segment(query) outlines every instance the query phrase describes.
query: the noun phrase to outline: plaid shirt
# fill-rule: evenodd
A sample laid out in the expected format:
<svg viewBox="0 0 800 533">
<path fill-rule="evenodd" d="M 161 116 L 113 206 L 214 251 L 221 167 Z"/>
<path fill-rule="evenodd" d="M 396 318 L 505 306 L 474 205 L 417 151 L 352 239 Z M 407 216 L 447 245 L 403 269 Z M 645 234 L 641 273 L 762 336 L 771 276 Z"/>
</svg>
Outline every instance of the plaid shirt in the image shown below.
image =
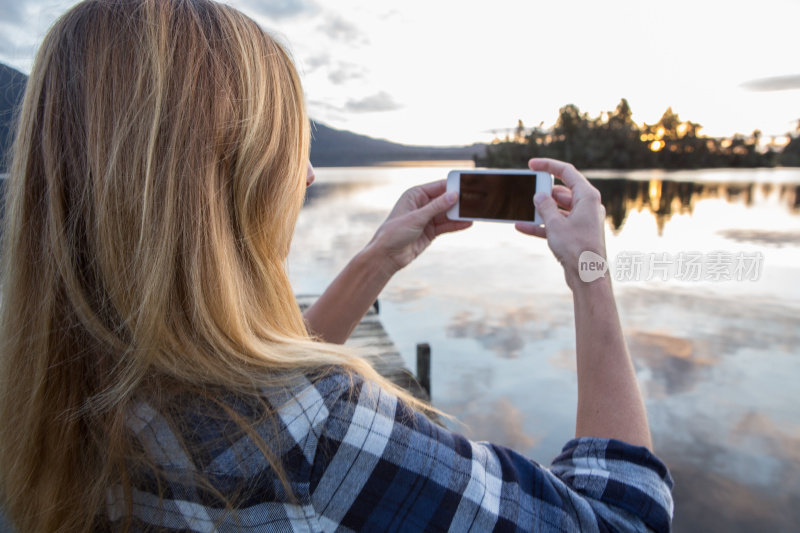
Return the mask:
<svg viewBox="0 0 800 533">
<path fill-rule="evenodd" d="M 255 429 L 285 466 L 296 501 L 290 499 L 263 454 L 246 435 L 231 441 L 224 436 L 230 429 L 230 418 L 194 413 L 180 437 L 148 404 L 139 404 L 129 424 L 150 456 L 171 475 L 160 502 L 156 482 L 147 476 L 134 477 L 133 502 L 134 531 L 155 528 L 186 531 L 514 531 L 670 531 L 672 511 L 672 480 L 664 464 L 646 449 L 613 440 L 590 438 L 571 439 L 548 469 L 502 446 L 472 441 L 438 426 L 376 386 L 336 373 L 288 392 L 267 395 L 267 401 L 278 407 L 278 422 L 266 421 Z M 113 525 L 125 511 L 121 487 L 108 492 L 108 517 Z M 191 441 L 198 453 L 189 458 L 180 444 Z M 227 512 L 221 496 L 235 503 L 235 513 Z M 213 489 L 197 482 L 198 477 L 210 481 Z"/>
</svg>

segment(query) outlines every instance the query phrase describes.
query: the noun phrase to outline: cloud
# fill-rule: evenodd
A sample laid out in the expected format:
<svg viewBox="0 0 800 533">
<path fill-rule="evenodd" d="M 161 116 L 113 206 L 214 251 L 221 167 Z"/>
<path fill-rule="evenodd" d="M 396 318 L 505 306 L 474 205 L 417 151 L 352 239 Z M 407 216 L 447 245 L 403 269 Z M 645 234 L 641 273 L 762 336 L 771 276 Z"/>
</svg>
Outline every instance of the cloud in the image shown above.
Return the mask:
<svg viewBox="0 0 800 533">
<path fill-rule="evenodd" d="M 0 10 L 3 14 L 3 23 L 11 25 L 15 25 L 26 21 L 26 15 L 24 7 L 26 3 L 16 0 L 0 0 Z"/>
<path fill-rule="evenodd" d="M 346 111 L 358 113 L 382 112 L 398 110 L 404 106 L 396 102 L 392 96 L 384 91 L 375 94 L 359 100 L 348 100 L 344 107 Z"/>
<path fill-rule="evenodd" d="M 310 100 L 307 102 L 309 115 L 314 119 L 318 121 L 343 124 L 348 122 L 348 118 L 352 118 L 352 114 L 345 112 L 341 107 L 334 105 L 329 102 L 321 100 Z"/>
<path fill-rule="evenodd" d="M 332 59 L 329 54 L 325 53 L 321 54 L 318 54 L 307 58 L 303 63 L 306 68 L 307 72 L 312 72 L 320 68 L 327 67 L 332 63 Z"/>
<path fill-rule="evenodd" d="M 337 15 L 327 16 L 325 21 L 318 27 L 319 31 L 335 41 L 339 41 L 350 44 L 368 44 L 369 40 L 363 32 L 353 24 L 349 22 Z"/>
<path fill-rule="evenodd" d="M 340 112 L 344 111 L 341 108 L 334 105 L 329 102 L 322 100 L 309 100 L 307 103 L 309 107 L 321 111 L 328 113 L 333 112 Z"/>
<path fill-rule="evenodd" d="M 235 7 L 251 15 L 256 14 L 268 17 L 274 19 L 282 19 L 297 16 L 303 14 L 314 14 L 319 11 L 319 7 L 314 0 L 271 0 L 266 2 L 257 0 L 242 0 L 235 3 Z"/>
<path fill-rule="evenodd" d="M 363 68 L 357 65 L 348 63 L 339 63 L 336 67 L 328 73 L 328 78 L 334 85 L 341 85 L 351 80 L 364 78 L 365 72 Z"/>
<path fill-rule="evenodd" d="M 341 85 L 351 80 L 364 78 L 366 74 L 366 70 L 363 66 L 348 62 L 336 61 L 327 53 L 320 53 L 306 58 L 301 65 L 305 73 L 311 73 L 320 70 L 327 71 L 327 77 L 334 85 Z"/>
<path fill-rule="evenodd" d="M 0 36 L 0 58 L 6 58 L 13 57 L 17 50 L 17 46 L 11 38 L 10 40 L 3 32 Z"/>
<path fill-rule="evenodd" d="M 764 92 L 767 91 L 775 91 L 800 89 L 800 75 L 788 75 L 781 76 L 761 78 L 745 82 L 740 86 L 748 90 Z"/>
</svg>

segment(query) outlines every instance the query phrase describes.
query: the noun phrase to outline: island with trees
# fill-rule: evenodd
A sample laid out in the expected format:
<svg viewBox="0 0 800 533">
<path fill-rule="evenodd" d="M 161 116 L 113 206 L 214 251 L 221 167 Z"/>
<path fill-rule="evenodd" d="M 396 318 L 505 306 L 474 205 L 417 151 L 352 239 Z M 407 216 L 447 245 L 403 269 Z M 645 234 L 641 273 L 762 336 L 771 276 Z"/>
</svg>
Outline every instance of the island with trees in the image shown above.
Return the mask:
<svg viewBox="0 0 800 533">
<path fill-rule="evenodd" d="M 486 148 L 485 155 L 473 158 L 477 166 L 501 168 L 524 167 L 530 157 L 549 157 L 569 161 L 580 169 L 610 169 L 621 170 L 655 168 L 667 169 L 744 168 L 786 166 L 800 166 L 800 121 L 794 133 L 787 134 L 790 140 L 786 145 L 777 144 L 774 139 L 766 142 L 758 129 L 747 136 L 739 134 L 729 138 L 706 137 L 700 133 L 702 126 L 689 120 L 684 121 L 669 107 L 655 124 L 637 124 L 632 117 L 633 113 L 627 100 L 623 98 L 614 110 L 592 118 L 572 103 L 561 108 L 556 122 L 551 128 L 544 128 L 542 124 L 531 129 L 525 128 L 522 122 L 503 140 L 497 140 Z"/>
</svg>

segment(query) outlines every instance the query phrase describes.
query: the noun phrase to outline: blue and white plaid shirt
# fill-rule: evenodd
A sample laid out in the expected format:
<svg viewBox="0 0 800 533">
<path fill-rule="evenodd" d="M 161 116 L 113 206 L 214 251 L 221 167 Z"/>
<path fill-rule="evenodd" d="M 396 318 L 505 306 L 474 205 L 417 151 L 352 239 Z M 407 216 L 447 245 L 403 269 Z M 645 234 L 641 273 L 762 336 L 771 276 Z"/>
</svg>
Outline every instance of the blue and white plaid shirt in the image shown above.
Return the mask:
<svg viewBox="0 0 800 533">
<path fill-rule="evenodd" d="M 284 464 L 296 499 L 293 503 L 261 451 L 246 434 L 233 441 L 225 436 L 232 426 L 226 417 L 195 412 L 180 435 L 148 404 L 139 404 L 129 425 L 148 454 L 171 475 L 160 500 L 156 479 L 147 475 L 134 476 L 133 504 L 134 530 L 157 529 L 188 531 L 551 531 L 556 532 L 669 531 L 673 509 L 672 480 L 664 464 L 646 449 L 608 439 L 582 438 L 570 441 L 548 469 L 502 446 L 472 441 L 439 427 L 379 387 L 335 373 L 314 382 L 306 382 L 292 393 L 272 394 L 265 399 L 279 407 L 277 424 L 267 420 L 255 429 Z M 108 492 L 108 519 L 116 523 L 125 511 L 121 488 Z M 188 440 L 198 452 L 191 458 L 183 451 Z M 235 502 L 235 514 L 226 510 L 222 498 Z M 210 481 L 213 489 L 196 482 L 198 477 Z"/>
</svg>

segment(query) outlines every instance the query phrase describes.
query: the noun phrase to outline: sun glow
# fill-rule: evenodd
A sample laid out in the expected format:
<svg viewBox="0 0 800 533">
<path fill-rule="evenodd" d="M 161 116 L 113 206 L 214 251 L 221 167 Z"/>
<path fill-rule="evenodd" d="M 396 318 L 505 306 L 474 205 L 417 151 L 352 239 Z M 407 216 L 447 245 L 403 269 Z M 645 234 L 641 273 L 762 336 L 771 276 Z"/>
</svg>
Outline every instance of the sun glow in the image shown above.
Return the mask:
<svg viewBox="0 0 800 533">
<path fill-rule="evenodd" d="M 650 150 L 654 152 L 657 152 L 663 149 L 666 143 L 662 140 L 654 140 L 649 146 Z"/>
</svg>

